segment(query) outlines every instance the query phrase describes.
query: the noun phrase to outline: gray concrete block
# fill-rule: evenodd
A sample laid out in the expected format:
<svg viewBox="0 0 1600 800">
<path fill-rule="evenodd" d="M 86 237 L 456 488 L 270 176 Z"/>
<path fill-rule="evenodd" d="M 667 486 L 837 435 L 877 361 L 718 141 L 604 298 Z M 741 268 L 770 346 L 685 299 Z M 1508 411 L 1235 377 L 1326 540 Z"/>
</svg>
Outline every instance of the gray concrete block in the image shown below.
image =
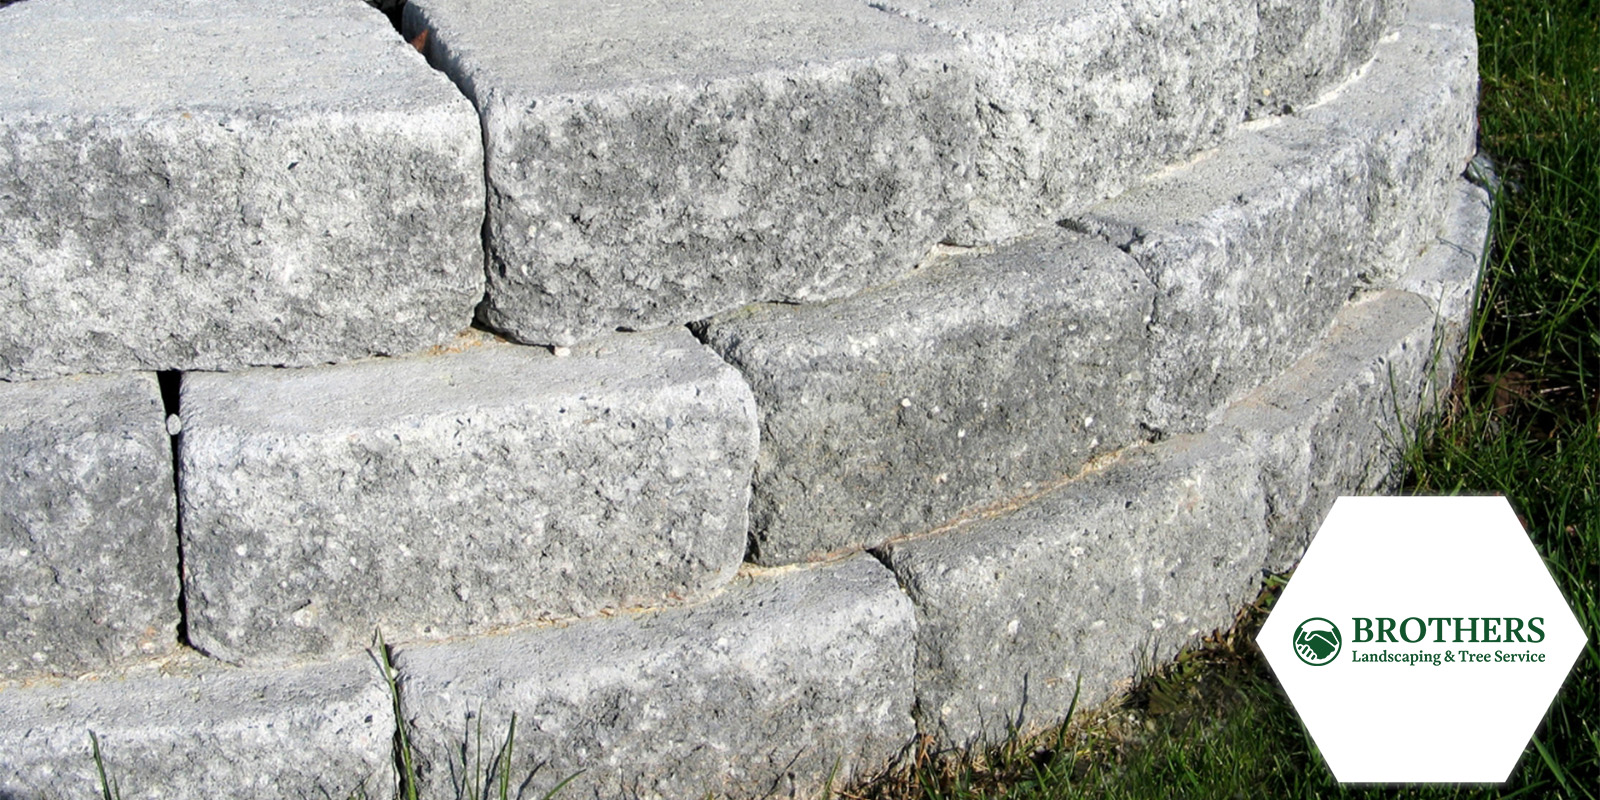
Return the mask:
<svg viewBox="0 0 1600 800">
<path fill-rule="evenodd" d="M 709 345 L 744 373 L 756 393 L 763 434 L 755 475 L 752 539 L 756 560 L 766 564 L 790 563 L 932 527 L 966 509 L 981 506 L 1071 472 L 1094 455 L 1142 440 L 1137 399 L 1148 395 L 1146 334 L 1154 288 L 1130 257 L 1103 242 L 1057 230 L 992 254 L 942 260 L 899 282 L 832 303 L 800 306 L 753 306 L 708 320 L 702 333 Z"/>
<path fill-rule="evenodd" d="M 133 658 L 163 654 L 176 647 L 178 619 L 178 565 L 172 461 L 160 394 L 154 374 L 130 374 L 0 384 L 0 679 L 80 674 Z"/>
<path fill-rule="evenodd" d="M 889 0 L 883 5 L 962 38 L 975 66 L 982 136 L 975 164 L 976 191 L 965 226 L 951 236 L 965 244 L 1002 242 L 1093 202 L 1116 194 L 1142 175 L 1218 143 L 1230 134 L 1246 108 L 1256 33 L 1255 2 L 1186 3 L 1175 0 L 1133 0 L 1111 3 L 1100 0 Z"/>
<path fill-rule="evenodd" d="M 536 798 L 570 775 L 580 772 L 561 797 L 814 797 L 830 779 L 836 788 L 880 766 L 911 740 L 913 608 L 886 569 L 863 554 L 835 565 L 761 572 L 737 580 L 718 596 L 699 606 L 593 620 L 459 642 L 401 648 L 397 656 L 402 697 L 424 767 L 426 792 L 450 797 L 480 728 L 488 751 L 505 738 L 513 713 L 516 717 L 515 749 L 510 764 L 511 783 Z"/>
<path fill-rule="evenodd" d="M 639 329 L 692 320 L 754 301 L 799 301 L 838 297 L 882 282 L 909 268 L 951 227 L 970 194 L 968 168 L 976 134 L 971 78 L 949 38 L 852 0 L 783 5 L 754 1 L 708 4 L 668 0 L 590 8 L 558 2 L 415 0 L 407 6 L 405 31 L 430 30 L 430 58 L 474 99 L 483 117 L 489 188 L 489 296 L 479 313 L 486 323 L 524 342 L 564 344 L 622 327 Z"/>
<path fill-rule="evenodd" d="M 462 635 L 528 621 L 699 597 L 733 577 L 745 548 L 750 474 L 757 434 L 753 396 L 738 374 L 681 328 L 598 340 L 561 359 L 540 349 L 470 339 L 448 353 L 308 369 L 185 374 L 181 395 L 180 484 L 190 641 L 208 653 L 236 663 L 273 663 L 359 648 L 379 625 L 391 642 Z"/>
<path fill-rule="evenodd" d="M 1203 429 L 1210 412 L 1286 367 L 1309 348 L 1356 285 L 1373 252 L 1366 242 L 1374 227 L 1370 167 L 1364 150 L 1334 137 L 1326 127 L 1291 119 L 1243 132 L 1208 156 L 1169 172 L 1087 212 L 1071 224 L 1101 234 L 1133 256 L 1157 287 L 1150 334 L 1154 350 L 1150 367 L 1154 390 L 1145 401 L 1150 426 L 1173 434 Z"/>
<path fill-rule="evenodd" d="M 6 43 L 0 66 L 0 242 L 0 378 L 139 369 L 225 369 L 254 364 L 306 365 L 379 353 L 407 352 L 441 342 L 468 323 L 484 289 L 480 234 L 484 203 L 481 136 L 470 104 L 396 35 L 381 14 L 358 0 L 212 3 L 195 0 L 60 0 L 5 8 Z"/>
<path fill-rule="evenodd" d="M 1464 329 L 1470 322 L 1485 254 L 1489 246 L 1492 205 L 1488 192 L 1464 179 L 1458 179 L 1454 185 L 1443 228 L 1433 243 L 1395 282 L 1395 288 L 1416 294 L 1429 303 L 1441 322 Z"/>
<path fill-rule="evenodd" d="M 1410 0 L 1406 15 L 1396 34 L 1380 43 L 1363 77 L 1326 101 L 1303 111 L 1307 120 L 1326 125 L 1367 150 L 1373 184 L 1372 240 L 1378 248 L 1363 278 L 1372 285 L 1387 285 L 1432 243 L 1450 205 L 1455 183 L 1476 152 L 1478 75 L 1472 3 L 1462 0 Z"/>
<path fill-rule="evenodd" d="M 393 780 L 391 748 L 395 726 L 391 700 L 378 667 L 366 657 L 282 671 L 230 671 L 193 656 L 113 677 L 0 689 L 0 798 L 98 797 L 100 785 L 88 733 L 98 736 L 106 772 L 126 800 L 182 800 L 221 797 L 270 800 L 292 797 L 350 797 L 361 786 L 371 798 L 391 797 Z"/>
<path fill-rule="evenodd" d="M 935 535 L 889 543 L 881 552 L 917 608 L 917 719 L 920 731 L 951 743 L 998 742 L 1014 727 L 1027 730 L 1064 717 L 1081 685 L 1080 707 L 1101 701 L 1142 667 L 1160 663 L 1197 634 L 1230 623 L 1237 605 L 1255 591 L 1267 545 L 1266 505 L 1254 452 L 1235 441 L 1187 436 L 1127 451 L 1098 469 L 1041 497 L 1024 498 L 1018 508 Z"/>
<path fill-rule="evenodd" d="M 1393 30 L 1403 16 L 1406 0 L 1323 0 L 1314 4 L 1300 0 L 1261 0 L 1257 1 L 1258 35 L 1252 65 L 1248 118 L 1292 113 L 1347 79 L 1370 58 L 1379 38 Z"/>
<path fill-rule="evenodd" d="M 1159 288 L 1153 330 L 1160 349 L 1151 368 L 1159 387 L 1150 401 L 1151 425 L 1171 432 L 1196 431 L 1205 424 L 1205 412 L 1261 383 L 1307 350 L 1345 299 L 1359 287 L 1385 284 L 1438 234 L 1450 187 L 1467 159 L 1461 148 L 1473 135 L 1470 94 L 1461 85 L 1473 69 L 1470 14 L 1463 17 L 1453 1 L 1415 4 L 1397 34 L 1383 41 L 1364 73 L 1293 117 L 1256 122 L 1214 152 L 1167 172 L 1079 216 L 1074 223 L 1127 249 L 1145 267 Z"/>
<path fill-rule="evenodd" d="M 1418 296 L 1387 290 L 1357 301 L 1343 309 L 1319 346 L 1271 382 L 1232 405 L 1215 427 L 1216 435 L 1236 437 L 1260 455 L 1265 488 L 1272 501 L 1272 550 L 1264 565 L 1281 571 L 1298 559 L 1332 502 L 1342 494 L 1370 493 L 1390 486 L 1403 448 L 1415 434 L 1430 381 L 1435 380 L 1435 314 Z"/>
<path fill-rule="evenodd" d="M 1220 420 L 1218 430 L 1239 435 L 1262 455 L 1267 492 L 1274 498 L 1272 568 L 1281 569 L 1296 561 L 1333 501 L 1340 495 L 1376 491 L 1392 482 L 1403 448 L 1428 431 L 1442 397 L 1452 384 L 1477 285 L 1490 217 L 1484 191 L 1459 180 L 1454 201 L 1445 216 L 1451 221 L 1432 247 L 1415 261 L 1399 282 L 1416 292 L 1382 291 L 1345 306 L 1320 346 L 1270 383 L 1234 404 Z"/>
</svg>

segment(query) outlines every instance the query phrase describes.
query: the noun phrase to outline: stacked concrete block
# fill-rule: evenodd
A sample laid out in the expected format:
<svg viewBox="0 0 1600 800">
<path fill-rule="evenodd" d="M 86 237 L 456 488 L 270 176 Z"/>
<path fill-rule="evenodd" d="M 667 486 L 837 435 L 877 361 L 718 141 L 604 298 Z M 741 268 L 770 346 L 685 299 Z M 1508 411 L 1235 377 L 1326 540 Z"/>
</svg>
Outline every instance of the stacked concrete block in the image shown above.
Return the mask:
<svg viewBox="0 0 1600 800">
<path fill-rule="evenodd" d="M 1264 568 L 1288 565 L 1335 494 L 1377 488 L 1454 368 L 1487 221 L 1484 193 L 1454 179 L 1471 150 L 1474 52 L 1466 3 L 1403 1 L 925 0 L 564 5 L 553 0 L 412 0 L 403 25 L 427 61 L 360 1 L 212 4 L 191 0 L 37 0 L 0 11 L 11 45 L 0 61 L 0 208 L 0 630 L 0 798 L 94 788 L 91 730 L 124 797 L 386 795 L 395 710 L 369 646 L 377 629 L 396 647 L 401 699 L 427 794 L 460 795 L 481 761 L 529 795 L 630 796 L 810 796 L 871 773 L 923 732 L 947 742 L 993 741 L 1101 699 L 1202 632 L 1228 624 Z M 156 370 L 183 370 L 178 419 L 164 420 Z M 460 330 L 471 315 L 538 349 Z M 495 755 L 516 720 L 510 761 Z"/>
<path fill-rule="evenodd" d="M 1475 305 L 1479 274 L 1488 249 L 1493 200 L 1486 190 L 1461 178 L 1453 182 L 1451 203 L 1444 216 L 1445 224 L 1433 243 L 1395 282 L 1394 288 L 1418 295 L 1428 302 L 1442 324 L 1463 330 L 1468 324 Z"/>
<path fill-rule="evenodd" d="M 1103 235 L 1138 259 L 1160 289 L 1152 325 L 1159 351 L 1151 368 L 1160 387 L 1149 402 L 1151 425 L 1170 432 L 1199 430 L 1210 410 L 1284 368 L 1309 347 L 1344 300 L 1360 286 L 1392 279 L 1399 264 L 1409 264 L 1437 233 L 1450 198 L 1445 191 L 1468 161 L 1473 97 L 1458 86 L 1464 76 L 1475 75 L 1470 21 L 1424 8 L 1414 11 L 1393 41 L 1384 41 L 1364 74 L 1296 117 L 1259 123 L 1195 162 L 1169 171 L 1075 218 L 1071 224 Z M 1443 69 L 1443 82 L 1421 79 Z M 1194 352 L 1196 344 L 1212 346 L 1210 354 Z"/>
<path fill-rule="evenodd" d="M 1255 2 L 1180 3 L 1175 0 L 1134 0 L 1130 2 L 1013 0 L 891 0 L 883 5 L 962 39 L 976 69 L 981 135 L 974 173 L 976 192 L 963 227 L 950 233 L 955 242 L 974 244 L 1009 240 L 1083 205 L 1114 195 L 1142 175 L 1221 142 L 1244 117 L 1257 24 Z"/>
<path fill-rule="evenodd" d="M 402 693 L 429 796 L 453 796 L 463 772 L 462 754 L 473 754 L 480 732 L 490 751 L 505 740 L 515 714 L 515 746 L 509 765 L 511 783 L 538 797 L 572 775 L 562 797 L 816 797 L 827 784 L 839 788 L 885 763 L 913 739 L 912 639 L 916 624 L 910 602 L 880 563 L 861 555 L 836 565 L 758 573 L 738 579 L 719 596 L 701 605 L 443 644 L 401 648 L 396 663 L 404 678 Z"/>
<path fill-rule="evenodd" d="M 753 301 L 801 301 L 837 297 L 875 285 L 911 267 L 954 223 L 970 193 L 975 107 L 971 78 L 948 37 L 851 0 L 782 5 L 756 1 L 708 4 L 672 0 L 590 7 L 557 2 L 417 0 L 406 7 L 406 35 L 428 29 L 431 59 L 474 100 L 483 118 L 489 189 L 489 295 L 480 315 L 488 324 L 524 342 L 563 345 L 620 327 L 640 329 L 696 319 Z"/>
<path fill-rule="evenodd" d="M 1124 451 L 1040 496 L 1021 496 L 1012 506 L 933 534 L 890 542 L 879 551 L 918 607 L 918 721 L 921 731 L 952 742 L 993 741 L 1017 727 L 1063 714 L 1080 688 L 1079 704 L 1103 699 L 1124 677 L 1161 660 L 1195 634 L 1228 624 L 1232 609 L 1252 591 L 1261 568 L 1280 570 L 1292 564 L 1331 501 L 1340 494 L 1378 490 L 1392 479 L 1400 450 L 1435 407 L 1456 366 L 1452 356 L 1470 303 L 1456 303 L 1454 318 L 1439 316 L 1441 305 L 1409 292 L 1384 290 L 1346 304 L 1313 350 L 1273 380 L 1230 405 L 1210 431 Z M 1486 229 L 1479 191 L 1463 186 L 1449 217 L 1457 221 L 1404 279 L 1472 286 L 1482 246 L 1461 247 Z"/>
<path fill-rule="evenodd" d="M 1127 252 L 1146 270 L 1157 289 L 1151 322 L 1153 394 L 1144 400 L 1151 427 L 1174 434 L 1202 430 L 1209 412 L 1288 365 L 1312 344 L 1358 281 L 1373 224 L 1367 158 L 1355 148 L 1327 150 L 1317 146 L 1327 138 L 1327 129 L 1292 120 L 1260 130 L 1246 131 L 1204 159 L 1169 172 L 1088 211 L 1070 224 L 1102 235 Z"/>
<path fill-rule="evenodd" d="M 1299 556 L 1329 505 L 1341 494 L 1368 493 L 1386 486 L 1420 415 L 1423 383 L 1432 377 L 1434 317 L 1427 304 L 1413 294 L 1384 292 L 1345 308 L 1319 347 L 1272 382 L 1231 406 L 1216 428 L 1220 436 L 1234 433 L 1262 454 L 1263 478 L 1274 501 L 1272 569 L 1285 570 Z"/>
<path fill-rule="evenodd" d="M 1091 457 L 1141 440 L 1136 399 L 1147 395 L 1145 336 L 1154 289 L 1129 256 L 1102 242 L 1059 230 L 993 254 L 945 260 L 891 285 L 833 303 L 801 306 L 754 306 L 709 320 L 702 331 L 707 343 L 745 375 L 756 393 L 762 421 L 761 453 L 756 466 L 752 531 L 753 554 L 760 563 L 790 563 L 932 527 L 962 512 L 1068 473 Z"/>
<path fill-rule="evenodd" d="M 608 608 L 663 604 L 701 596 L 733 577 L 745 548 L 750 472 L 756 446 L 755 402 L 739 375 L 682 329 L 600 339 L 562 359 L 540 349 L 469 340 L 453 352 L 311 369 L 184 375 L 179 461 L 189 639 L 205 652 L 230 661 L 263 664 L 330 655 L 368 645 L 377 626 L 393 641 L 463 635 L 547 617 L 587 616 Z"/>
<path fill-rule="evenodd" d="M 483 290 L 480 232 L 483 204 L 481 140 L 471 106 L 360 0 L 210 3 L 199 0 L 64 0 L 13 5 L 2 12 L 7 39 L 0 68 L 0 242 L 0 379 L 139 369 L 219 369 L 254 364 L 308 364 L 417 349 L 441 342 L 468 323 Z"/>
<path fill-rule="evenodd" d="M 0 689 L 0 797 L 31 798 L 97 795 L 100 781 L 89 734 L 97 736 L 106 774 L 126 800 L 198 800 L 217 797 L 268 800 L 290 797 L 388 797 L 393 784 L 392 755 L 394 724 L 391 698 L 379 667 L 366 656 L 290 670 L 258 671 L 224 670 L 191 656 L 123 676 Z"/>
<path fill-rule="evenodd" d="M 1204 436 L 1178 438 L 1144 449 L 1135 449 L 1044 496 L 942 533 L 887 544 L 881 552 L 917 607 L 917 717 L 920 731 L 950 743 L 999 742 L 1012 730 L 1060 718 L 1073 704 L 1094 705 L 1140 668 L 1163 661 L 1197 633 L 1227 624 L 1239 602 L 1254 590 L 1267 547 L 1266 502 L 1253 452 L 1239 443 Z"/>
<path fill-rule="evenodd" d="M 1332 127 L 1339 139 L 1367 150 L 1370 166 L 1374 225 L 1372 238 L 1377 247 L 1363 278 L 1371 284 L 1386 285 L 1432 244 L 1445 210 L 1451 206 L 1454 183 L 1476 153 L 1478 81 L 1476 41 L 1472 4 L 1456 0 L 1410 0 L 1407 14 L 1393 37 L 1382 42 L 1362 77 L 1329 100 L 1304 111 L 1305 119 Z M 1328 142 L 1324 147 L 1348 146 Z"/>
<path fill-rule="evenodd" d="M 76 674 L 108 668 L 135 658 L 162 655 L 176 647 L 178 621 L 178 557 L 171 455 L 160 394 L 154 374 L 125 374 L 0 384 L 0 679 Z"/>
<path fill-rule="evenodd" d="M 1319 347 L 1274 380 L 1230 407 L 1216 430 L 1247 440 L 1262 455 L 1263 477 L 1276 509 L 1269 524 L 1275 540 L 1269 568 L 1284 569 L 1297 559 L 1331 504 L 1341 494 L 1369 493 L 1385 488 L 1392 479 L 1403 449 L 1425 433 L 1426 420 L 1450 385 L 1472 303 L 1489 216 L 1482 191 L 1460 181 L 1456 201 L 1447 215 L 1453 222 L 1400 282 L 1438 296 L 1387 289 L 1344 307 Z"/>
<path fill-rule="evenodd" d="M 1257 4 L 1257 38 L 1252 70 L 1247 118 L 1294 113 L 1346 79 L 1370 58 L 1380 38 L 1393 30 L 1405 12 L 1405 0 L 1324 0 L 1314 3 L 1301 0 L 1260 0 Z"/>
<path fill-rule="evenodd" d="M 1374 186 L 1391 195 L 1430 194 L 1451 167 L 1438 159 L 1404 175 L 1385 168 L 1400 144 L 1439 125 L 1438 102 L 1427 113 L 1401 119 L 1383 136 L 1355 137 L 1326 120 L 1291 119 L 1254 124 L 1195 162 L 1169 170 L 1065 223 L 1071 228 L 1099 235 L 1128 255 L 1080 244 L 1071 259 L 1049 237 L 936 267 L 849 299 L 816 306 L 759 306 L 721 315 L 703 324 L 706 340 L 750 379 L 762 407 L 763 445 L 757 471 L 753 544 L 762 563 L 787 563 L 935 526 L 959 513 L 1071 472 L 1098 450 L 1125 446 L 1146 437 L 1202 430 L 1224 405 L 1290 365 L 1317 341 L 1337 310 L 1384 257 L 1377 237 L 1434 235 L 1440 210 L 1429 207 L 1386 208 Z M 1416 66 L 1383 61 L 1316 110 L 1325 118 L 1360 113 Z"/>
</svg>

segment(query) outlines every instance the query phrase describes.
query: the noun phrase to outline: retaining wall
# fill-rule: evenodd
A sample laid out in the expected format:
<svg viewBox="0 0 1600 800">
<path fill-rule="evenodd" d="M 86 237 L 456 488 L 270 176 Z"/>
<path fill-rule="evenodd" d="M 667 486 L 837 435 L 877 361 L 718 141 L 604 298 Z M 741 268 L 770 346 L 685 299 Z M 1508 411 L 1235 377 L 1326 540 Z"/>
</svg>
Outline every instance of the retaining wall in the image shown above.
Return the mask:
<svg viewBox="0 0 1600 800">
<path fill-rule="evenodd" d="M 1291 565 L 1334 496 L 1388 486 L 1399 444 L 1426 425 L 1463 339 L 1488 227 L 1487 194 L 1460 177 L 1475 148 L 1476 61 L 1471 9 L 1465 2 L 903 2 L 581 4 L 411 0 L 399 28 L 363 3 L 32 0 L 0 9 L 9 91 L 0 110 L 0 799 L 81 792 L 95 783 L 91 729 L 126 797 L 386 795 L 391 789 L 395 710 L 372 646 L 377 629 L 392 647 L 404 720 L 429 795 L 459 792 L 474 738 L 518 723 L 512 774 L 535 797 L 576 772 L 565 796 L 809 795 L 883 767 L 920 733 L 959 745 L 995 739 L 1108 696 L 1145 664 L 1228 622 L 1263 573 Z"/>
</svg>

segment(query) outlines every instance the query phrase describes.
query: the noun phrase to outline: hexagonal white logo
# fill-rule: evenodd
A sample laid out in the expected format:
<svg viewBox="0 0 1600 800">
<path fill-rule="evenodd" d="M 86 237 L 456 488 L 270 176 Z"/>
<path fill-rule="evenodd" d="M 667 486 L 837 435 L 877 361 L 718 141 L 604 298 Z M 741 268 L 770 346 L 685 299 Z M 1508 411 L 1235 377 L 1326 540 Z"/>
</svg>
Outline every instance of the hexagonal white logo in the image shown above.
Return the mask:
<svg viewBox="0 0 1600 800">
<path fill-rule="evenodd" d="M 1501 782 L 1507 779 L 1585 643 L 1586 636 L 1504 497 L 1499 497 L 1343 497 L 1337 500 L 1256 639 L 1335 777 L 1342 782 Z"/>
</svg>

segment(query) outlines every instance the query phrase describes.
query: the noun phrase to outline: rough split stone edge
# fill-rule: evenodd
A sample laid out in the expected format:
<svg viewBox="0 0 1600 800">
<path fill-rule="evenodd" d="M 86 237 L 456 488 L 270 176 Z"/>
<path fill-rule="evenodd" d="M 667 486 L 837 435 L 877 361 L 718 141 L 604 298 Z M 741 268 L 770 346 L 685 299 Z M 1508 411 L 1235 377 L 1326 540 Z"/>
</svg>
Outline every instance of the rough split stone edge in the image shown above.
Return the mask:
<svg viewBox="0 0 1600 800">
<path fill-rule="evenodd" d="M 1228 624 L 1239 602 L 1254 590 L 1258 570 L 1283 568 L 1305 544 L 1304 536 L 1337 494 L 1380 489 L 1396 461 L 1394 429 L 1425 417 L 1447 385 L 1466 319 L 1439 317 L 1437 306 L 1410 292 L 1386 289 L 1346 305 L 1324 343 L 1283 374 L 1233 405 L 1212 430 L 1121 453 L 1049 495 L 939 533 L 902 538 L 875 551 L 896 573 L 918 607 L 918 730 L 950 743 L 996 742 L 1022 719 L 1051 718 L 1066 712 L 1082 679 L 1080 705 L 1104 699 L 1130 673 L 1141 653 L 1157 664 L 1195 634 Z M 1451 217 L 1456 223 L 1407 275 L 1441 279 L 1453 286 L 1475 285 L 1485 216 L 1482 191 L 1459 181 Z"/>
<path fill-rule="evenodd" d="M 1351 79 L 1296 116 L 1251 125 L 1193 162 L 1167 170 L 1061 224 L 1105 240 L 1083 242 L 1056 228 L 990 253 L 928 264 L 912 275 L 828 304 L 748 306 L 695 324 L 698 335 L 744 373 L 757 392 L 763 426 L 752 522 L 752 558 L 766 565 L 816 559 L 938 524 L 954 513 L 1054 478 L 1094 455 L 1148 439 L 1203 430 L 1225 407 L 1303 355 L 1354 290 L 1393 272 L 1386 262 L 1431 235 L 1446 204 L 1433 200 L 1454 176 L 1471 143 L 1470 96 L 1458 86 L 1475 74 L 1466 22 L 1423 8 Z M 1439 79 L 1416 81 L 1419 72 L 1437 60 Z"/>
<path fill-rule="evenodd" d="M 732 579 L 746 548 L 750 472 L 757 444 L 754 399 L 741 375 L 680 327 L 596 339 L 560 358 L 539 348 L 468 339 L 458 351 L 304 369 L 185 375 L 179 469 L 190 640 L 208 654 L 236 663 L 270 665 L 349 652 L 367 645 L 375 623 L 395 643 L 467 635 L 547 619 L 591 616 L 605 610 L 694 600 Z"/>
<path fill-rule="evenodd" d="M 414 350 L 440 343 L 468 324 L 483 293 L 483 158 L 480 126 L 469 104 L 444 77 L 432 72 L 379 15 L 358 1 L 206 4 L 189 0 L 66 0 L 5 8 L 8 42 L 0 71 L 23 78 L 0 102 L 0 256 L 0 304 L 13 311 L 0 318 L 0 378 L 41 378 L 73 373 L 311 364 Z M 150 48 L 151 43 L 184 39 L 173 28 L 195 31 L 178 60 Z M 265 14 L 289 20 L 256 37 L 236 35 Z M 127 63 L 105 70 L 105 58 L 120 55 Z"/>
</svg>

